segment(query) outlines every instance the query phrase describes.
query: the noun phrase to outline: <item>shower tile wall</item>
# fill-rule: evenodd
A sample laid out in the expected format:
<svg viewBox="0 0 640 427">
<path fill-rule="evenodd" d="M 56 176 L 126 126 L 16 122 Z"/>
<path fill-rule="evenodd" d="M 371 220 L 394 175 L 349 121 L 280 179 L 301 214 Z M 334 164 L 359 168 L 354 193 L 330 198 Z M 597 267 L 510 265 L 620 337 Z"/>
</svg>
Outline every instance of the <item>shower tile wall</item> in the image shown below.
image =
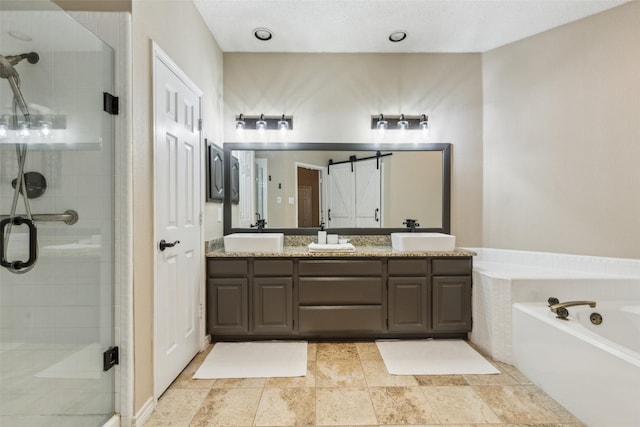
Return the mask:
<svg viewBox="0 0 640 427">
<path fill-rule="evenodd" d="M 58 381 L 57 385 L 68 391 L 65 397 L 48 394 L 52 383 L 37 376 L 39 372 L 80 350 L 95 353 L 96 359 L 113 341 L 113 237 L 114 233 L 113 216 L 113 152 L 114 118 L 102 111 L 102 91 L 113 91 L 113 51 L 62 12 L 2 11 L 0 15 L 0 54 L 7 55 L 36 51 L 41 60 L 33 65 L 24 61 L 16 66 L 21 78 L 23 94 L 33 114 L 51 113 L 66 115 L 67 128 L 55 135 L 55 144 L 30 146 L 25 170 L 42 172 L 47 181 L 47 190 L 42 197 L 30 200 L 32 213 L 62 213 L 70 208 L 78 212 L 79 220 L 75 225 L 38 222 L 40 256 L 35 268 L 27 274 L 12 274 L 2 268 L 0 276 L 0 415 L 14 415 L 32 404 L 39 413 L 55 412 L 54 407 L 64 407 L 65 413 L 102 413 L 112 403 L 112 398 L 86 398 L 88 389 L 113 393 L 113 388 L 100 383 L 113 381 L 112 375 L 102 375 L 101 362 L 89 367 L 90 373 L 80 375 L 73 386 Z M 0 143 L 0 214 L 8 214 L 13 196 L 11 182 L 18 174 L 14 145 Z M 10 258 L 22 260 L 27 243 L 24 229 L 14 228 Z M 12 93 L 6 80 L 0 80 L 0 114 L 11 114 Z M 13 29 L 28 34 L 34 41 L 26 42 L 11 38 L 7 32 Z M 24 213 L 24 205 L 20 199 L 17 212 Z M 75 400 L 82 402 L 76 410 L 73 404 Z"/>
</svg>

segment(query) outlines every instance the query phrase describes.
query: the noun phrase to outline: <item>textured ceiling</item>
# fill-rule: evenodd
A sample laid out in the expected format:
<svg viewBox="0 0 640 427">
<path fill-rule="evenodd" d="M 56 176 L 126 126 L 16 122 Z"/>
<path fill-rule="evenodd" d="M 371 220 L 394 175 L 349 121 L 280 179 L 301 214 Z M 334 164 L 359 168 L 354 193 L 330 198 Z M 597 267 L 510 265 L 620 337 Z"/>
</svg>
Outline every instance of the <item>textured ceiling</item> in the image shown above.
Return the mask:
<svg viewBox="0 0 640 427">
<path fill-rule="evenodd" d="M 200 13 L 223 51 L 228 52 L 483 52 L 507 44 L 625 3 L 625 0 L 193 0 Z M 265 43 L 253 37 L 252 30 L 262 27 L 272 30 L 273 38 Z M 409 35 L 403 42 L 393 43 L 388 40 L 389 33 L 398 30 L 406 31 Z"/>
</svg>

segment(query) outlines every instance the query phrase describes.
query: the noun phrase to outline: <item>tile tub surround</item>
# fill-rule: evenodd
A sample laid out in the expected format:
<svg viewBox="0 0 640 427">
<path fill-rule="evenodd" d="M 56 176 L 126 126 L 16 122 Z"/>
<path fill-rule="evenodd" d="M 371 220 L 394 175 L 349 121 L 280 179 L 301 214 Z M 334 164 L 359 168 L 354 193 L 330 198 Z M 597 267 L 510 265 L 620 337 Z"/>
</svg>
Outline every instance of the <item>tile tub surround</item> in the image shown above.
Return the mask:
<svg viewBox="0 0 640 427">
<path fill-rule="evenodd" d="M 640 300 L 640 260 L 621 259 L 523 251 L 504 250 L 483 248 L 468 248 L 478 254 L 474 257 L 472 309 L 475 324 L 468 338 L 487 354 L 495 359 L 512 364 L 512 304 L 516 302 L 545 302 L 551 295 L 563 300 Z"/>
<path fill-rule="evenodd" d="M 306 377 L 214 380 L 192 380 L 192 376 L 213 346 L 197 356 L 159 400 L 158 406 L 145 427 L 174 426 L 229 426 L 366 425 L 370 426 L 415 425 L 483 425 L 502 426 L 543 424 L 547 427 L 579 427 L 582 423 L 536 387 L 512 366 L 490 360 L 501 372 L 497 375 L 396 376 L 388 374 L 374 342 L 312 343 L 308 343 L 308 368 Z"/>
</svg>

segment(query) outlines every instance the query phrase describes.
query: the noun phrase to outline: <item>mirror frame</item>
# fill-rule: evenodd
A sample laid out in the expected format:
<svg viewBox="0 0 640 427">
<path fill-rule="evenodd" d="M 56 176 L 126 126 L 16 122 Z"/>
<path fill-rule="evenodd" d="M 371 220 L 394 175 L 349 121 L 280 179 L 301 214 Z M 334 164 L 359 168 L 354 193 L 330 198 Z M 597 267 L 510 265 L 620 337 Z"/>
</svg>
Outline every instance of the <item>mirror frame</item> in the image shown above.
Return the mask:
<svg viewBox="0 0 640 427">
<path fill-rule="evenodd" d="M 223 208 L 224 216 L 224 234 L 256 232 L 255 230 L 247 228 L 232 228 L 232 214 L 231 191 L 231 167 L 232 151 L 240 150 L 269 151 L 438 151 L 442 152 L 443 169 L 442 190 L 442 227 L 434 228 L 420 228 L 420 231 L 429 232 L 437 232 L 450 234 L 451 168 L 451 144 L 447 143 L 372 144 L 357 143 L 232 143 L 224 142 L 223 147 L 224 159 L 224 204 Z M 343 235 L 385 235 L 394 232 L 406 231 L 406 228 L 330 228 L 329 231 L 335 231 Z M 298 228 L 275 228 L 271 229 L 267 227 L 262 232 L 276 232 L 288 235 L 315 235 L 320 227 Z"/>
</svg>

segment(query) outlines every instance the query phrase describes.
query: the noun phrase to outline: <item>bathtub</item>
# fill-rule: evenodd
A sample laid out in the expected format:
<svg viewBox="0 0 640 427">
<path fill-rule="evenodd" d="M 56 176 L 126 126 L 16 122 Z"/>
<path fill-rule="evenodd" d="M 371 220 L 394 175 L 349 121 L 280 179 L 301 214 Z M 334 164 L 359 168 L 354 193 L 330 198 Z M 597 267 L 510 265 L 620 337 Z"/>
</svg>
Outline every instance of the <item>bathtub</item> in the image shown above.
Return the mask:
<svg viewBox="0 0 640 427">
<path fill-rule="evenodd" d="M 570 315 L 568 321 L 557 319 L 545 303 L 513 303 L 513 347 L 514 365 L 534 383 L 590 427 L 640 427 L 640 301 L 602 301 L 594 308 L 580 306 L 568 308 Z M 595 326 L 590 321 L 590 316 L 595 311 L 603 317 L 602 325 Z"/>
</svg>

